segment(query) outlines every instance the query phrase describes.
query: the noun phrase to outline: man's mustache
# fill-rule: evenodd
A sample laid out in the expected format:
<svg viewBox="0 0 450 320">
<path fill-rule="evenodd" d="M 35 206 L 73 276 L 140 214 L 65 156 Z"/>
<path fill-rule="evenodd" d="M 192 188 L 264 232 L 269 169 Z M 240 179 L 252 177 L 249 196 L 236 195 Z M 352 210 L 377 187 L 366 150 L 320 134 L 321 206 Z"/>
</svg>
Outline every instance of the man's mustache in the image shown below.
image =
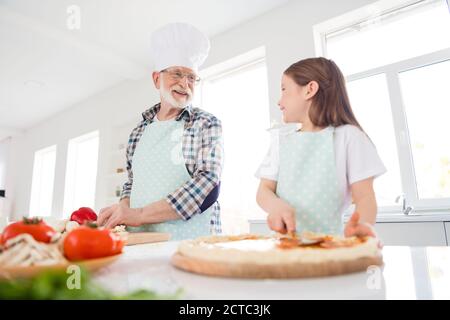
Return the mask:
<svg viewBox="0 0 450 320">
<path fill-rule="evenodd" d="M 191 95 L 192 97 L 192 92 L 189 88 L 185 89 L 180 87 L 176 85 L 172 87 L 171 86 L 171 91 L 174 90 L 175 90 L 181 93 L 186 94 L 190 97 Z"/>
</svg>

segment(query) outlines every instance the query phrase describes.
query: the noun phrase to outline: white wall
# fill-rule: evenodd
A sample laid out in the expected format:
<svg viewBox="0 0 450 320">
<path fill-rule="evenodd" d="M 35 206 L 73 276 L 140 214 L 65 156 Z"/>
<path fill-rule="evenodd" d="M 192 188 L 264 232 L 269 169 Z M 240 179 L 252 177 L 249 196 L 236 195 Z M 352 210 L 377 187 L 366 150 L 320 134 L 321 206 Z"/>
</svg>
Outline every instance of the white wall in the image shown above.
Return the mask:
<svg viewBox="0 0 450 320">
<path fill-rule="evenodd" d="M 97 210 L 104 205 L 106 194 L 104 177 L 108 172 L 108 157 L 112 147 L 112 138 L 117 127 L 127 123 L 137 123 L 140 118 L 140 114 L 157 100 L 156 92 L 153 88 L 153 84 L 150 78 L 139 81 L 129 81 L 94 96 L 80 103 L 69 110 L 56 116 L 29 130 L 22 136 L 13 139 L 11 144 L 12 158 L 9 171 L 11 192 L 10 196 L 14 199 L 13 204 L 13 217 L 17 218 L 28 214 L 34 153 L 36 150 L 55 144 L 57 145 L 57 154 L 55 174 L 54 195 L 52 215 L 61 216 L 63 208 L 63 193 L 65 181 L 65 171 L 68 139 L 96 130 L 100 130 L 100 142 L 96 208 Z"/>
<path fill-rule="evenodd" d="M 157 101 L 157 93 L 153 88 L 150 78 L 139 81 L 129 81 L 96 95 L 66 111 L 29 130 L 22 136 L 13 139 L 11 146 L 12 158 L 7 180 L 14 200 L 13 211 L 15 219 L 28 213 L 34 152 L 39 149 L 57 143 L 57 152 L 53 214 L 57 216 L 62 214 L 64 182 L 67 147 L 67 143 L 69 139 L 94 130 L 100 129 L 100 147 L 98 176 L 102 178 L 107 172 L 108 152 L 111 148 L 112 136 L 116 127 L 139 119 L 142 111 Z M 323 0 L 307 1 L 292 1 L 281 7 L 211 39 L 211 51 L 204 67 L 213 65 L 263 45 L 266 47 L 266 55 L 269 83 L 270 114 L 272 120 L 281 118 L 277 105 L 281 75 L 285 68 L 297 60 L 315 55 L 312 27 L 315 24 L 373 2 L 368 0 L 343 0 L 337 1 Z M 104 205 L 106 197 L 104 179 L 98 179 L 96 209 Z"/>
</svg>

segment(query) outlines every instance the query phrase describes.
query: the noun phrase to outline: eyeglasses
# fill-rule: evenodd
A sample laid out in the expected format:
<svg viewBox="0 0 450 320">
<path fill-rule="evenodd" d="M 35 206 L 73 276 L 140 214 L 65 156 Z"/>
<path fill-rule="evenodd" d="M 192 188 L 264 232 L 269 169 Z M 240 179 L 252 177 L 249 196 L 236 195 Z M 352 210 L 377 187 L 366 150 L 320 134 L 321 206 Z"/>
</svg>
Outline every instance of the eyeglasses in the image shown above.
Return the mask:
<svg viewBox="0 0 450 320">
<path fill-rule="evenodd" d="M 168 73 L 172 80 L 176 81 L 180 81 L 186 77 L 189 84 L 197 84 L 201 81 L 200 77 L 192 73 L 184 73 L 178 70 L 171 70 L 165 69 L 159 72 L 163 72 Z"/>
</svg>

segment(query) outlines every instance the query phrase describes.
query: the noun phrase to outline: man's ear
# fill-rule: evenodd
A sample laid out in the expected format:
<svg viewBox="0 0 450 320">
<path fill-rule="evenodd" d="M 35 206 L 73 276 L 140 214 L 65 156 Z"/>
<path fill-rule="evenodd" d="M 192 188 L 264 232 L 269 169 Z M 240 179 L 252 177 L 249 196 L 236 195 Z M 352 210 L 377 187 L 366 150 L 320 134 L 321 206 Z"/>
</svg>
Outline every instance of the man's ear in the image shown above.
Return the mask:
<svg viewBox="0 0 450 320">
<path fill-rule="evenodd" d="M 154 84 L 157 90 L 158 89 L 159 91 L 160 87 L 160 72 L 156 72 L 156 71 L 152 73 L 152 76 Z"/>
<path fill-rule="evenodd" d="M 319 89 L 319 84 L 315 81 L 310 81 L 306 86 L 306 92 L 305 90 L 306 97 L 304 98 L 309 99 L 313 98 Z"/>
</svg>

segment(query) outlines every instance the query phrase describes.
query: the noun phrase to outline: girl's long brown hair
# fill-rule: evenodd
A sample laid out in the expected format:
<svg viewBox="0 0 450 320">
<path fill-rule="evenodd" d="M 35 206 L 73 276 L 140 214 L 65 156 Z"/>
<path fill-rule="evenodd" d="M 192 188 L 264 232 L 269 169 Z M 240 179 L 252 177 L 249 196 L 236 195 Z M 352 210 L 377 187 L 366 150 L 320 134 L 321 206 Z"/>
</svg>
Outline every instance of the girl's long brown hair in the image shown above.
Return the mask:
<svg viewBox="0 0 450 320">
<path fill-rule="evenodd" d="M 319 89 L 312 99 L 312 103 L 308 113 L 311 121 L 315 126 L 326 127 L 331 125 L 335 127 L 347 124 L 353 125 L 364 131 L 355 116 L 351 107 L 346 89 L 344 76 L 336 64 L 331 60 L 321 57 L 301 60 L 293 64 L 285 70 L 284 74 L 292 79 L 300 86 L 306 86 L 310 81 L 315 81 L 319 84 Z"/>
</svg>

